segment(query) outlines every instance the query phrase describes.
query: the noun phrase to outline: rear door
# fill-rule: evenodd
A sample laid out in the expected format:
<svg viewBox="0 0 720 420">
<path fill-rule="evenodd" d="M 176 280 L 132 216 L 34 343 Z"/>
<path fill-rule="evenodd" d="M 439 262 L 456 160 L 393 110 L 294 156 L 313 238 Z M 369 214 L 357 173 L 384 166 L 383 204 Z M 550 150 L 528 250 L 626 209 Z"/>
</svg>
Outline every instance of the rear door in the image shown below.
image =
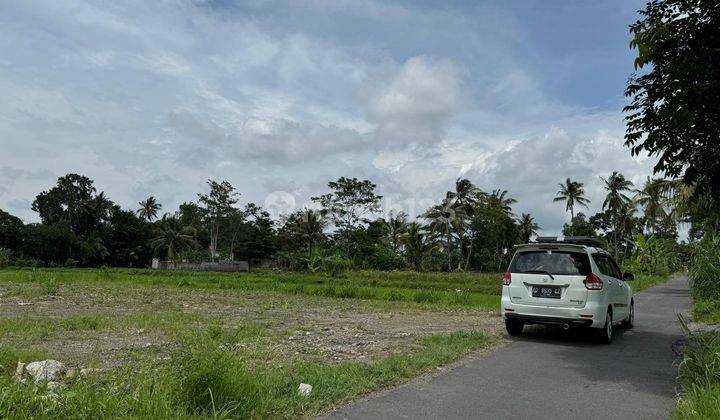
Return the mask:
<svg viewBox="0 0 720 420">
<path fill-rule="evenodd" d="M 509 288 L 510 297 L 513 303 L 557 307 L 584 307 L 587 299 L 587 291 L 583 282 L 591 270 L 588 254 L 584 249 L 573 247 L 539 247 L 533 248 L 522 248 L 517 251 L 510 265 L 511 281 Z"/>
<path fill-rule="evenodd" d="M 619 270 L 609 256 L 603 253 L 595 253 L 591 255 L 600 272 L 599 274 L 604 284 L 604 288 L 608 297 L 608 301 L 612 304 L 614 313 L 614 320 L 621 319 L 624 317 L 623 298 L 624 292 Z"/>
<path fill-rule="evenodd" d="M 618 265 L 612 257 L 608 255 L 606 257 L 610 264 L 613 276 L 616 280 L 616 286 L 617 294 L 616 307 L 619 309 L 617 313 L 617 319 L 625 319 L 629 313 L 629 301 L 630 303 L 629 295 L 630 295 L 627 283 L 622 280 L 622 272 Z"/>
</svg>

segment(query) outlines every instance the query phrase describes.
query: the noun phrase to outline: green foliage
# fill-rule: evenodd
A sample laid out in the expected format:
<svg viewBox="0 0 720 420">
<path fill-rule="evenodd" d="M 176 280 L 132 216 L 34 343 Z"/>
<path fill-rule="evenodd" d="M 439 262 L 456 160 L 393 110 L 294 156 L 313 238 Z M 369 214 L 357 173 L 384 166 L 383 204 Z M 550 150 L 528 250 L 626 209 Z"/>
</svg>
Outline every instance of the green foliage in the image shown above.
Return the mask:
<svg viewBox="0 0 720 420">
<path fill-rule="evenodd" d="M 698 322 L 710 323 L 715 324 L 720 324 L 720 299 L 701 299 L 695 298 L 693 304 L 693 319 Z"/>
<path fill-rule="evenodd" d="M 695 299 L 720 299 L 720 235 L 712 233 L 707 233 L 695 246 L 690 271 L 691 290 L 692 294 Z"/>
<path fill-rule="evenodd" d="M 354 257 L 360 254 L 362 258 L 368 255 L 357 247 L 362 244 L 369 235 L 365 226 L 370 223 L 368 217 L 379 211 L 381 196 L 375 193 L 376 185 L 368 180 L 360 180 L 354 178 L 341 177 L 328 183 L 331 192 L 323 195 L 310 198 L 315 202 L 319 203 L 322 207 L 320 213 L 323 217 L 327 217 L 334 225 L 336 229 L 334 236 L 335 242 L 347 257 Z M 360 241 L 356 240 L 359 233 L 361 236 Z"/>
<path fill-rule="evenodd" d="M 0 247 L 0 268 L 4 268 L 10 265 L 11 252 L 9 249 Z"/>
<path fill-rule="evenodd" d="M 682 176 L 687 184 L 697 185 L 700 191 L 716 197 L 720 197 L 720 150 L 717 146 L 717 140 L 720 136 L 720 113 L 716 112 L 720 104 L 720 58 L 717 41 L 720 36 L 720 17 L 716 2 L 699 0 L 656 0 L 647 3 L 645 10 L 641 11 L 642 18 L 630 26 L 633 39 L 630 45 L 638 50 L 635 68 L 647 66 L 648 70 L 630 78 L 624 95 L 631 97 L 631 103 L 625 107 L 627 126 L 625 139 L 633 154 L 645 152 L 658 157 L 654 170 L 675 178 Z"/>
<path fill-rule="evenodd" d="M 720 332 L 716 331 L 698 332 L 693 332 L 687 327 L 685 319 L 680 315 L 680 322 L 687 336 L 687 344 L 684 350 L 684 355 L 680 365 L 680 380 L 683 387 L 683 392 L 678 402 L 678 409 L 673 417 L 682 419 L 709 418 L 720 418 Z"/>
<path fill-rule="evenodd" d="M 178 217 L 165 215 L 159 223 L 156 236 L 150 241 L 150 245 L 154 248 L 156 252 L 166 250 L 168 260 L 173 261 L 177 261 L 177 253 L 182 250 L 194 247 L 197 243 L 195 239 L 196 232 L 192 226 L 188 226 L 182 225 Z"/>
<path fill-rule="evenodd" d="M 346 276 L 347 272 L 352 266 L 352 262 L 338 254 L 332 254 L 334 255 L 325 256 L 321 258 L 319 263 L 321 271 L 325 274 L 331 277 L 342 277 Z"/>
<path fill-rule="evenodd" d="M 21 219 L 6 212 L 0 209 L 0 248 L 4 247 L 11 250 L 19 250 L 23 241 L 25 234 L 25 226 Z"/>
<path fill-rule="evenodd" d="M 679 268 L 680 261 L 678 256 L 673 247 L 671 242 L 661 239 L 654 235 L 646 237 L 642 234 L 638 234 L 633 252 L 631 258 L 627 259 L 625 263 L 631 271 L 638 273 L 662 275 L 666 275 Z"/>
<path fill-rule="evenodd" d="M 563 235 L 568 236 L 587 236 L 594 237 L 596 236 L 596 232 L 592 224 L 588 221 L 583 213 L 579 213 L 572 218 L 571 224 L 565 224 L 562 231 Z"/>
<path fill-rule="evenodd" d="M 394 251 L 392 247 L 382 244 L 376 245 L 370 258 L 370 268 L 377 270 L 389 271 L 390 270 L 399 270 L 405 267 L 403 256 Z"/>
</svg>

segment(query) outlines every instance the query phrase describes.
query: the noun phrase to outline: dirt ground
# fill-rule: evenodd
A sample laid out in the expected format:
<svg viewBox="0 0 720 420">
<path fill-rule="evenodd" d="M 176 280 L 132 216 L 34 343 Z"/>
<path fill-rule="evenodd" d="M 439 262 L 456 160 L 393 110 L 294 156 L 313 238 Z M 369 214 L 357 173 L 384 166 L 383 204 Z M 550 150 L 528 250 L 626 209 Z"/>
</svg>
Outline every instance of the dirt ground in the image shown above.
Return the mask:
<svg viewBox="0 0 720 420">
<path fill-rule="evenodd" d="M 472 310 L 445 311 L 401 303 L 313 297 L 266 292 L 256 292 L 118 283 L 62 283 L 50 294 L 45 286 L 36 283 L 2 282 L 0 286 L 0 345 L 37 349 L 71 365 L 107 368 L 132 362 L 166 359 L 182 344 L 182 337 L 215 329 L 231 333 L 226 343 L 250 364 L 270 364 L 297 359 L 330 363 L 353 360 L 370 362 L 391 354 L 411 350 L 418 337 L 463 330 L 480 330 L 501 338 L 502 325 L 497 314 Z"/>
</svg>

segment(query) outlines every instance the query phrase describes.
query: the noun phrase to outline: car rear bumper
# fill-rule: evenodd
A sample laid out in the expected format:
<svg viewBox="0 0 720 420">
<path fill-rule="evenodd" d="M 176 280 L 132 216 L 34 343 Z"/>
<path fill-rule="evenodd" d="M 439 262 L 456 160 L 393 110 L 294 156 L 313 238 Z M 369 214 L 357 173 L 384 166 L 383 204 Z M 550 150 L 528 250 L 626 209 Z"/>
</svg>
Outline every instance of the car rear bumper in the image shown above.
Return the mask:
<svg viewBox="0 0 720 420">
<path fill-rule="evenodd" d="M 567 323 L 571 325 L 581 325 L 595 328 L 599 328 L 603 327 L 606 316 L 606 307 L 603 303 L 596 301 L 589 301 L 581 308 L 573 307 L 551 306 L 538 305 L 520 304 L 512 302 L 507 293 L 503 293 L 501 301 L 501 313 L 504 319 L 513 319 L 522 320 L 527 323 L 563 325 Z"/>
<path fill-rule="evenodd" d="M 564 325 L 590 327 L 593 323 L 593 319 L 588 319 L 564 318 L 556 317 L 529 315 L 506 312 L 505 315 L 505 319 L 521 321 L 530 324 Z"/>
</svg>

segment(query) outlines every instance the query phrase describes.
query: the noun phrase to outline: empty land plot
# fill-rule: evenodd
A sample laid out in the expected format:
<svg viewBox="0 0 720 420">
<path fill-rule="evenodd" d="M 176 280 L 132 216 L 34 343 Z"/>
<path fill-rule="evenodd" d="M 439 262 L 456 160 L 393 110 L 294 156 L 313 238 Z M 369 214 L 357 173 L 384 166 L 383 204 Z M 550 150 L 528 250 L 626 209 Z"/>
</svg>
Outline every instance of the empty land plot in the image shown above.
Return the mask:
<svg viewBox="0 0 720 420">
<path fill-rule="evenodd" d="M 448 278 L 398 273 L 390 276 L 361 273 L 355 278 L 335 279 L 306 275 L 228 275 L 103 269 L 97 270 L 0 270 L 0 361 L 3 371 L 0 415 L 21 417 L 71 415 L 75 409 L 94 416 L 116 416 L 118 407 L 129 407 L 122 413 L 131 416 L 162 416 L 293 417 L 309 415 L 380 387 L 391 385 L 449 362 L 470 351 L 500 342 L 501 321 L 485 302 L 498 297 L 473 291 L 481 281 L 467 275 Z M 72 367 L 99 369 L 96 375 L 66 381 L 65 388 L 49 399 L 41 387 L 17 384 L 11 379 L 16 362 L 46 359 L 57 359 Z M 300 286 L 310 288 L 365 288 L 392 289 L 405 299 L 379 294 L 362 299 L 296 289 Z M 315 386 L 309 398 L 296 394 L 300 382 Z M 478 304 L 444 297 L 464 294 L 472 295 Z M 414 299 L 420 292 L 439 293 L 440 298 Z"/>
</svg>

